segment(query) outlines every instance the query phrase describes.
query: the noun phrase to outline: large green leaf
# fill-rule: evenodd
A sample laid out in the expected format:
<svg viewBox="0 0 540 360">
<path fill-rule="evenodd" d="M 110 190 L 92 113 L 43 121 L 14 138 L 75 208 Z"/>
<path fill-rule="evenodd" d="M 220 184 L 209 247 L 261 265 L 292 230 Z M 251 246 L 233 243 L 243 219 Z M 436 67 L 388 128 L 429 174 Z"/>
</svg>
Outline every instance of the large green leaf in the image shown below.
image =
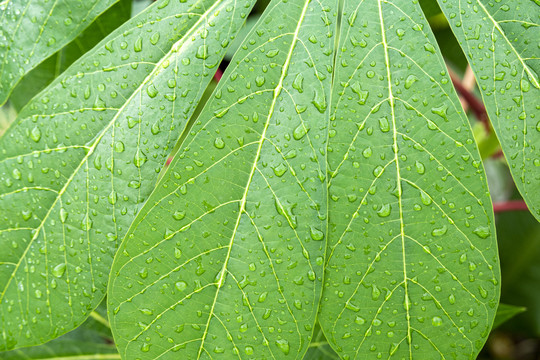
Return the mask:
<svg viewBox="0 0 540 360">
<path fill-rule="evenodd" d="M 332 98 L 328 163 L 331 178 L 329 182 L 329 246 L 325 281 L 320 314 L 321 325 L 329 341 L 343 359 L 434 359 L 439 358 L 470 359 L 480 351 L 492 325 L 499 297 L 499 266 L 491 206 L 484 172 L 470 126 L 452 86 L 434 37 L 416 1 L 363 1 L 347 0 L 345 4 Z"/>
<path fill-rule="evenodd" d="M 62 49 L 44 61 L 23 77 L 13 91 L 9 99 L 11 104 L 18 110 L 22 109 L 28 102 L 33 97 L 46 87 L 75 61 L 85 53 L 91 49 L 104 38 L 119 26 L 130 18 L 132 0 L 120 0 L 100 16 L 96 18 L 92 24 L 76 38 Z"/>
<path fill-rule="evenodd" d="M 540 59 L 538 55 L 538 40 L 540 36 L 540 2 L 531 0 L 506 0 L 498 1 L 476 0 L 439 0 L 439 4 L 448 18 L 453 30 L 463 49 L 475 74 L 491 121 L 499 140 L 517 186 L 535 217 L 540 221 L 540 85 L 539 81 L 540 67 Z"/>
<path fill-rule="evenodd" d="M 46 1 L 18 0 L 5 0 L 0 2 L 0 106 L 6 101 L 13 89 L 23 76 L 47 58 L 69 43 L 91 24 L 93 20 L 119 0 L 68 0 Z"/>
<path fill-rule="evenodd" d="M 126 23 L 75 63 L 24 108 L 16 122 L 0 140 L 0 302 L 0 350 L 36 344 L 56 337 L 80 324 L 104 297 L 110 267 L 116 249 L 142 204 L 151 191 L 164 162 L 186 124 L 229 45 L 250 10 L 252 1 L 218 0 L 197 0 L 175 1 L 162 0 Z"/>
<path fill-rule="evenodd" d="M 322 287 L 326 224 L 325 146 L 328 116 L 327 107 L 331 80 L 336 16 L 336 0 L 275 0 L 270 5 L 231 62 L 213 97 L 206 106 L 162 179 L 135 220 L 116 256 L 109 286 L 109 312 L 115 340 L 123 358 L 166 359 L 217 359 L 250 358 L 298 359 L 307 351 L 313 330 Z"/>
</svg>

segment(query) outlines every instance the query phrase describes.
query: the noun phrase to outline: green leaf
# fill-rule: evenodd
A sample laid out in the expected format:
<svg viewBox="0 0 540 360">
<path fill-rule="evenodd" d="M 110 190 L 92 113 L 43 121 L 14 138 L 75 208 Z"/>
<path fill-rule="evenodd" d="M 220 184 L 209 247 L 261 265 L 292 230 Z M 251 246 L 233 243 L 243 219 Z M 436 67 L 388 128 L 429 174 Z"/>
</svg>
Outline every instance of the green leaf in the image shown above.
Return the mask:
<svg viewBox="0 0 540 360">
<path fill-rule="evenodd" d="M 40 360 L 50 359 L 65 360 L 109 360 L 120 359 L 120 356 L 111 340 L 113 339 L 109 328 L 105 327 L 93 318 L 89 318 L 85 323 L 73 331 L 45 344 L 37 346 L 5 352 L 0 352 L 0 357 L 4 360 L 29 360 L 33 359 Z M 105 307 L 99 306 L 100 309 Z"/>
<path fill-rule="evenodd" d="M 132 0 L 120 0 L 100 16 L 96 18 L 92 24 L 76 38 L 62 49 L 44 61 L 23 77 L 14 89 L 9 99 L 11 104 L 19 111 L 27 104 L 29 100 L 45 88 L 74 62 L 85 53 L 90 50 L 105 37 L 119 26 L 130 18 Z"/>
<path fill-rule="evenodd" d="M 336 1 L 276 0 L 271 3 L 230 64 L 215 93 L 197 120 L 172 163 L 132 225 L 116 256 L 111 273 L 108 306 L 115 341 L 124 359 L 144 358 L 177 359 L 255 358 L 298 359 L 307 351 L 315 323 L 322 286 L 326 224 L 325 148 L 328 116 L 327 107 L 331 80 L 336 16 Z"/>
<path fill-rule="evenodd" d="M 439 0 L 439 3 L 463 49 L 475 74 L 488 114 L 499 140 L 517 186 L 535 217 L 540 220 L 540 129 L 540 109 L 538 105 L 540 96 L 540 85 L 539 81 L 540 67 L 537 42 L 540 37 L 540 5 L 530 0 L 505 0 L 494 2 L 481 1 Z"/>
<path fill-rule="evenodd" d="M 201 0 L 175 1 L 161 0 L 123 25 L 75 63 L 24 108 L 15 123 L 0 140 L 0 330 L 0 349 L 29 346 L 55 338 L 79 325 L 104 297 L 110 267 L 117 247 L 142 204 L 151 192 L 162 166 L 186 124 L 234 36 L 241 26 L 252 4 L 248 0 L 234 6 L 235 0 Z"/>
<path fill-rule="evenodd" d="M 13 89 L 23 76 L 42 62 L 74 39 L 100 15 L 119 0 L 99 0 L 83 1 L 79 0 L 37 1 L 3 0 L 0 4 L 0 36 L 3 40 L 0 46 L 0 105 L 4 104 Z"/>
<path fill-rule="evenodd" d="M 500 303 L 495 318 L 493 327 L 494 329 L 511 319 L 517 315 L 526 311 L 527 310 L 525 307 L 521 307 Z"/>
<path fill-rule="evenodd" d="M 435 40 L 418 4 L 412 1 L 361 1 L 347 0 L 345 4 L 336 69 L 332 99 L 328 161 L 331 178 L 329 182 L 329 220 L 327 267 L 319 321 L 329 341 L 343 359 L 365 359 L 372 358 L 397 359 L 474 358 L 482 347 L 492 325 L 499 297 L 499 265 L 491 205 L 486 179 L 470 126 L 451 83 Z"/>
<path fill-rule="evenodd" d="M 336 353 L 331 347 L 323 333 L 321 329 L 319 323 L 315 328 L 313 338 L 310 344 L 307 352 L 303 359 L 304 360 L 337 360 L 340 358 Z"/>
</svg>

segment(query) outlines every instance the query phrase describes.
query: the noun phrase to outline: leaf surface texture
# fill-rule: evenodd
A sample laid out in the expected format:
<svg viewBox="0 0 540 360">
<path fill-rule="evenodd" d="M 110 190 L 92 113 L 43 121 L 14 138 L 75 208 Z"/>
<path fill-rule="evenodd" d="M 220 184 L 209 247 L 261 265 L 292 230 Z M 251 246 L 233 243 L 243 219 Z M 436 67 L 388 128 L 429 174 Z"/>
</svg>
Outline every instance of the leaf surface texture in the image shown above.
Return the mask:
<svg viewBox="0 0 540 360">
<path fill-rule="evenodd" d="M 516 185 L 536 219 L 540 221 L 540 66 L 538 40 L 540 36 L 540 2 L 531 0 L 510 0 L 496 1 L 474 0 L 470 1 L 456 0 L 438 0 L 475 74 L 490 119 L 501 145 Z"/>
<path fill-rule="evenodd" d="M 209 0 L 166 1 L 162 0 L 120 27 L 74 64 L 26 106 L 13 124 L 0 140 L 0 245 L 3 250 L 0 259 L 0 350 L 32 345 L 52 339 L 78 326 L 103 299 L 114 253 L 136 214 L 154 186 L 161 168 L 192 113 L 232 40 L 250 11 L 251 1 Z"/>
<path fill-rule="evenodd" d="M 13 89 L 23 76 L 47 58 L 70 42 L 92 23 L 94 19 L 119 0 L 83 0 L 72 1 L 68 0 L 48 1 L 16 0 L 5 0 L 0 2 L 0 105 L 6 101 Z"/>
<path fill-rule="evenodd" d="M 164 176 L 134 222 L 115 259 L 109 291 L 109 308 L 113 333 L 123 358 L 168 359 L 232 359 L 237 358 L 300 359 L 307 350 L 314 326 L 322 287 L 326 224 L 325 148 L 336 17 L 336 1 L 291 0 L 287 2 L 273 1 L 233 58 L 213 97 L 202 112 Z"/>
<path fill-rule="evenodd" d="M 418 4 L 413 1 L 365 1 L 345 1 L 332 98 L 328 149 L 329 183 L 329 208 L 328 257 L 320 317 L 320 323 L 330 343 L 343 359 L 416 359 L 439 358 L 471 359 L 479 352 L 490 330 L 499 298 L 499 269 L 491 206 L 485 175 L 469 124 L 455 93 L 433 36 Z"/>
</svg>

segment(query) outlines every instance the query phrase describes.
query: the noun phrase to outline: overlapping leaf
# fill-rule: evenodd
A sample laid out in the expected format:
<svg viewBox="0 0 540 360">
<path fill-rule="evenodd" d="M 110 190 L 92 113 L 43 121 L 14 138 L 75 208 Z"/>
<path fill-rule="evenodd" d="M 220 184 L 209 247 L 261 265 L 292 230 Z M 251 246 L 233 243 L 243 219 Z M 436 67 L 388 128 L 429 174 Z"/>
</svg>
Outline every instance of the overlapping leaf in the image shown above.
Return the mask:
<svg viewBox="0 0 540 360">
<path fill-rule="evenodd" d="M 119 0 L 69 0 L 47 1 L 17 0 L 5 0 L 0 2 L 0 105 L 6 101 L 15 86 L 25 74 L 70 42 L 92 23 L 96 17 Z"/>
<path fill-rule="evenodd" d="M 134 222 L 115 258 L 109 288 L 109 312 L 114 336 L 123 358 L 166 359 L 232 359 L 237 358 L 278 359 L 301 358 L 307 349 L 314 325 L 322 286 L 326 224 L 325 150 L 327 135 L 327 107 L 332 71 L 336 8 L 336 1 L 274 0 L 233 59 L 213 97 L 202 112 L 164 176 Z"/>
<path fill-rule="evenodd" d="M 484 172 L 470 127 L 451 84 L 434 38 L 416 1 L 403 0 L 349 1 L 345 4 L 332 98 L 328 166 L 332 177 L 329 181 L 329 206 L 328 261 L 320 317 L 321 325 L 331 343 L 343 359 L 433 359 L 438 358 L 471 359 L 479 352 L 491 328 L 499 297 L 499 271 L 491 205 Z"/>
<path fill-rule="evenodd" d="M 45 344 L 32 347 L 8 351 L 9 352 L 0 352 L 0 358 L 4 360 L 92 360 L 108 360 L 121 359 L 112 341 L 112 335 L 109 327 L 92 317 L 91 316 L 88 320 L 75 330 L 56 339 Z M 103 302 L 92 314 L 103 322 L 107 321 L 102 317 L 106 315 L 106 308 Z"/>
<path fill-rule="evenodd" d="M 19 111 L 33 97 L 45 88 L 74 62 L 85 53 L 89 51 L 103 39 L 118 27 L 129 19 L 131 15 L 131 6 L 132 0 L 119 0 L 118 2 L 94 20 L 90 26 L 71 42 L 63 48 L 41 63 L 22 78 L 13 91 L 9 99 L 11 104 Z"/>
<path fill-rule="evenodd" d="M 340 358 L 336 353 L 331 347 L 323 333 L 319 324 L 315 327 L 313 337 L 306 354 L 302 360 L 337 360 Z"/>
<path fill-rule="evenodd" d="M 470 1 L 458 0 L 439 0 L 440 5 L 448 19 L 475 73 L 489 117 L 499 140 L 516 184 L 536 219 L 540 221 L 540 82 L 540 59 L 538 55 L 538 40 L 540 36 L 540 2 L 531 0 L 508 0 L 496 1 L 474 0 Z"/>
<path fill-rule="evenodd" d="M 103 298 L 110 267 L 118 242 L 127 231 L 140 206 L 152 190 L 160 170 L 236 33 L 240 28 L 253 2 L 248 0 L 197 0 L 175 1 L 162 0 L 119 28 L 79 60 L 33 100 L 20 114 L 16 122 L 0 140 L 0 292 L 0 350 L 36 344 L 52 339 L 79 325 Z"/>
</svg>

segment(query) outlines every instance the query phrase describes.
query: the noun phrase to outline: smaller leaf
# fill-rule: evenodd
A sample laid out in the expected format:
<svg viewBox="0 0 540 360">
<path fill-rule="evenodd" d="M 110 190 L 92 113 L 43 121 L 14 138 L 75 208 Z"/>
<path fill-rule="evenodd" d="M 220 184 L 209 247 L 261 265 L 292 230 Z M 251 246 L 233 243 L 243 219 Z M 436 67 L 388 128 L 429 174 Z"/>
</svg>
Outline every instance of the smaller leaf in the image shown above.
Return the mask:
<svg viewBox="0 0 540 360">
<path fill-rule="evenodd" d="M 20 111 L 27 102 L 47 86 L 81 56 L 85 53 L 90 50 L 115 29 L 130 18 L 132 0 L 119 0 L 118 2 L 97 18 L 89 27 L 70 43 L 62 49 L 48 58 L 23 77 L 13 91 L 9 100 L 16 110 Z"/>
<path fill-rule="evenodd" d="M 336 352 L 332 349 L 325 336 L 318 322 L 315 328 L 313 337 L 306 354 L 302 360 L 338 360 L 339 358 Z"/>
<path fill-rule="evenodd" d="M 519 314 L 524 312 L 527 310 L 525 307 L 521 307 L 507 304 L 500 303 L 495 318 L 494 322 L 493 329 L 495 329 L 501 325 Z"/>
<path fill-rule="evenodd" d="M 62 48 L 92 23 L 94 19 L 119 0 L 105 0 L 77 1 L 76 11 L 71 11 L 67 14 L 69 9 L 75 6 L 74 1 L 66 0 L 58 0 L 56 1 L 0 1 L 0 33 L 3 38 L 0 48 L 0 106 L 6 101 L 13 89 L 23 76 L 47 58 Z"/>
</svg>

